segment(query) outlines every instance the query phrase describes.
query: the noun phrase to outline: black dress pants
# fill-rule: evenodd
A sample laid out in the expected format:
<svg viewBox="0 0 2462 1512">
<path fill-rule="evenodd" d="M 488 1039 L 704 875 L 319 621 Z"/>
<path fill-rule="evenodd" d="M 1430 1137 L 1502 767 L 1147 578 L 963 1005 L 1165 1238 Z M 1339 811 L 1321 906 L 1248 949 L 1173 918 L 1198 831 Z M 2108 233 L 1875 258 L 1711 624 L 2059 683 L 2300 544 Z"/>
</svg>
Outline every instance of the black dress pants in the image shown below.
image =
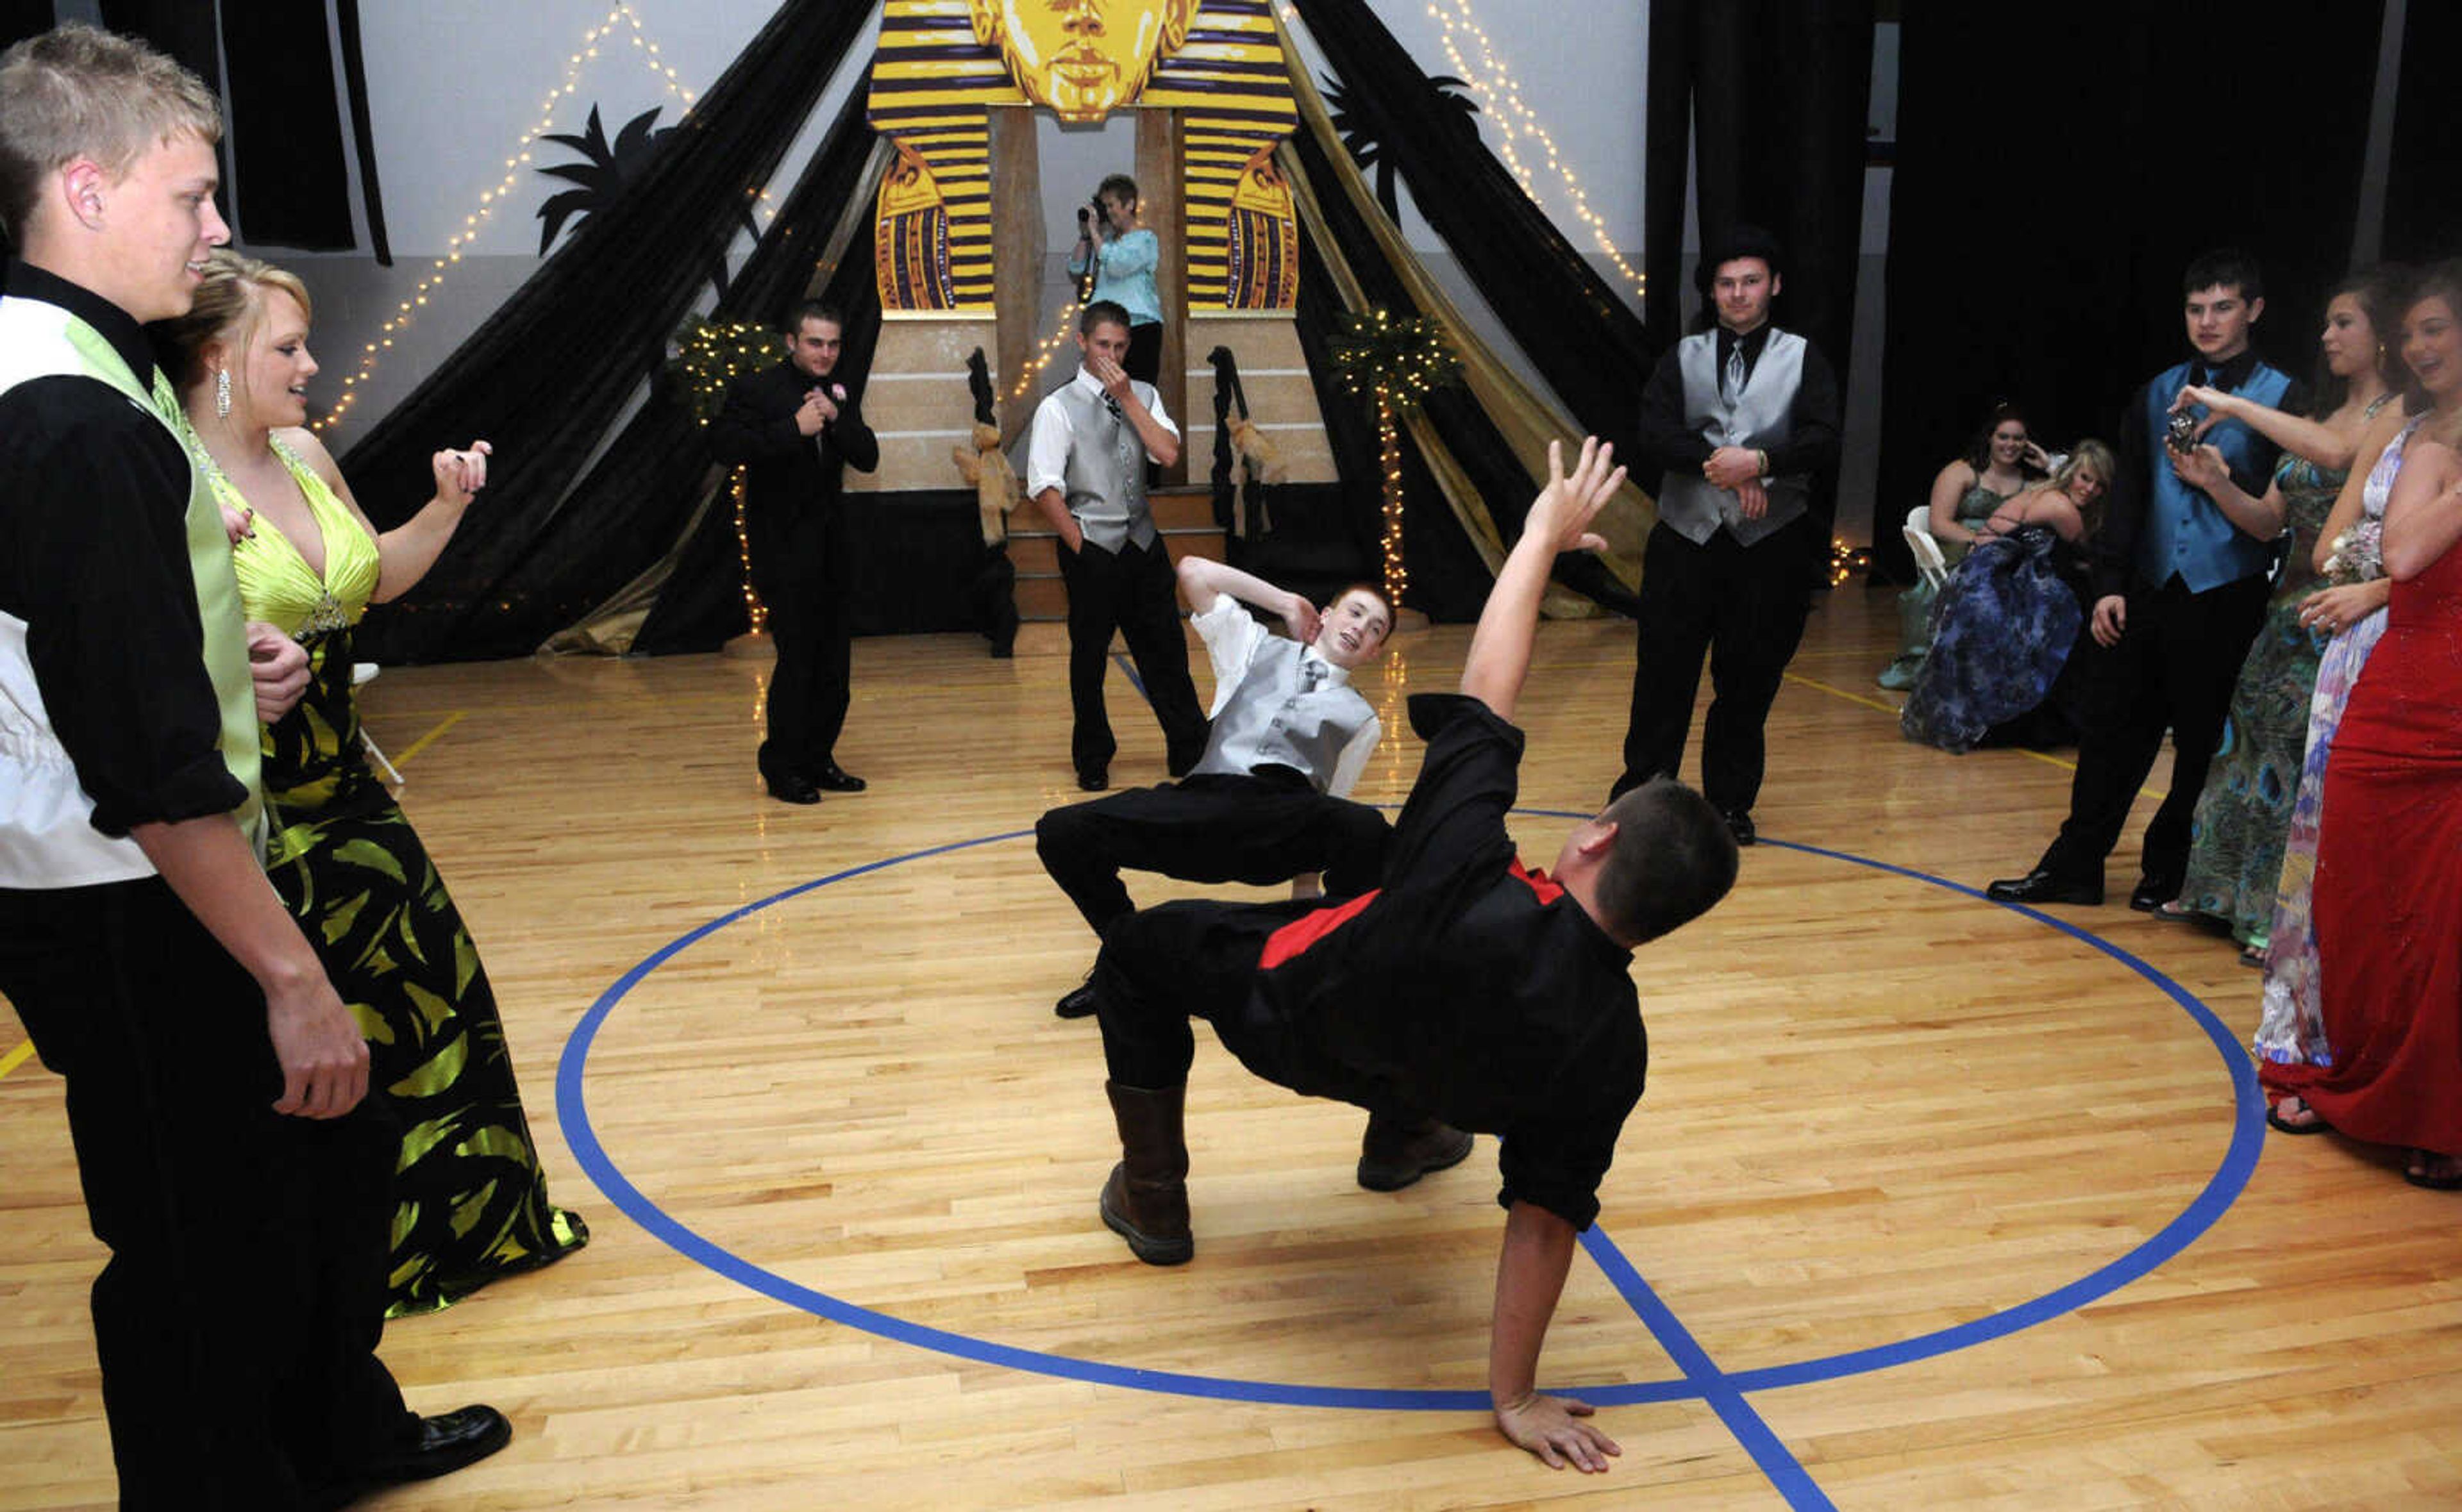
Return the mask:
<svg viewBox="0 0 2462 1512">
<path fill-rule="evenodd" d="M 1135 788 L 1045 812 L 1036 827 L 1038 855 L 1048 874 L 1077 906 L 1098 938 L 1135 909 L 1118 875 L 1124 869 L 1155 873 L 1185 881 L 1272 885 L 1310 872 L 1324 872 L 1327 895 L 1346 897 L 1377 886 L 1391 827 L 1373 808 L 1321 794 L 1299 771 L 1276 766 L 1261 773 L 1193 775 L 1176 784 Z"/>
<path fill-rule="evenodd" d="M 1721 811 L 1748 812 L 1756 803 L 1765 768 L 1764 723 L 1800 639 L 1806 616 L 1815 527 L 1805 516 L 1745 548 L 1723 527 L 1699 546 L 1661 522 L 1648 539 L 1638 609 L 1636 663 L 1622 773 L 1610 792 L 1612 798 L 1659 775 L 1677 776 L 1706 653 L 1713 683 L 1713 701 L 1703 725 L 1701 791 Z"/>
<path fill-rule="evenodd" d="M 767 693 L 766 735 L 757 759 L 764 776 L 815 777 L 834 763 L 834 745 L 842 729 L 851 702 L 850 565 L 842 528 L 833 517 L 811 525 L 795 542 L 783 568 L 754 585 L 769 612 L 769 631 L 776 656 Z"/>
<path fill-rule="evenodd" d="M 2250 576 L 2203 593 L 2192 593 L 2175 576 L 2161 590 L 2135 586 L 2127 596 L 2125 633 L 2119 644 L 2103 653 L 2089 693 L 2067 819 L 2038 866 L 2064 878 L 2098 881 L 2170 727 L 2174 743 L 2174 761 L 2169 791 L 2146 832 L 2142 849 L 2143 873 L 2159 885 L 2175 885 L 2185 876 L 2194 809 L 2222 734 L 2235 683 L 2265 610 L 2270 586 L 2265 576 Z"/>
<path fill-rule="evenodd" d="M 112 1252 L 92 1289 L 92 1314 L 122 1508 L 282 1509 L 335 1505 L 364 1466 L 414 1445 L 420 1425 L 374 1352 L 381 1328 L 399 1125 L 379 1092 L 338 1120 L 306 1120 L 271 1112 L 283 1085 L 257 987 L 157 877 L 75 889 L 0 892 L 0 987 L 26 1025 L 43 1063 L 65 1079 L 68 1118 L 93 1232 Z"/>
<path fill-rule="evenodd" d="M 1184 1084 L 1195 1055 L 1191 1019 L 1206 1019 L 1222 1044 L 1255 1075 L 1303 1094 L 1344 1101 L 1384 1117 L 1415 1123 L 1428 1114 L 1411 1095 L 1314 1049 L 1297 1026 L 1256 990 L 1262 951 L 1274 930 L 1338 900 L 1327 898 L 1257 904 L 1191 900 L 1161 904 L 1120 920 L 1106 938 L 1092 976 L 1109 1077 L 1123 1086 L 1156 1090 Z"/>
<path fill-rule="evenodd" d="M 1140 681 L 1165 735 L 1167 768 L 1175 777 L 1187 771 L 1203 754 L 1208 726 L 1188 666 L 1186 643 L 1177 608 L 1176 573 L 1159 538 L 1149 548 L 1127 543 L 1117 554 L 1089 542 L 1072 553 L 1063 542 L 1054 544 L 1069 600 L 1073 765 L 1081 774 L 1106 769 L 1117 747 L 1107 715 L 1103 687 L 1113 631 L 1125 637 Z"/>
</svg>

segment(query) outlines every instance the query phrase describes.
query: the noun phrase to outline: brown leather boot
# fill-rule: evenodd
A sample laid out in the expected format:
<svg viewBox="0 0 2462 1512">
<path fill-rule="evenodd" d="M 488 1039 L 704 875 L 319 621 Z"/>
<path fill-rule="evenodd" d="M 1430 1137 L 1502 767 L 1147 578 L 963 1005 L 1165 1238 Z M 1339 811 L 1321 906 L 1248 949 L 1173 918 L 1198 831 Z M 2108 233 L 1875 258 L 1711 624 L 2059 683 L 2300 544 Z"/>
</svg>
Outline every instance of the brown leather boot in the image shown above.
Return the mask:
<svg viewBox="0 0 2462 1512">
<path fill-rule="evenodd" d="M 1412 1119 L 1371 1112 L 1365 1134 L 1357 1171 L 1357 1182 L 1367 1189 L 1383 1192 L 1400 1190 L 1417 1181 L 1422 1176 L 1456 1165 L 1469 1156 L 1474 1136 L 1430 1117 Z"/>
<path fill-rule="evenodd" d="M 1099 1198 L 1099 1211 L 1106 1225 L 1122 1237 L 1138 1260 L 1155 1265 L 1177 1265 L 1190 1261 L 1194 1252 L 1184 1180 L 1189 1161 L 1183 1134 L 1184 1085 L 1154 1091 L 1106 1083 L 1125 1157 L 1110 1174 Z"/>
</svg>

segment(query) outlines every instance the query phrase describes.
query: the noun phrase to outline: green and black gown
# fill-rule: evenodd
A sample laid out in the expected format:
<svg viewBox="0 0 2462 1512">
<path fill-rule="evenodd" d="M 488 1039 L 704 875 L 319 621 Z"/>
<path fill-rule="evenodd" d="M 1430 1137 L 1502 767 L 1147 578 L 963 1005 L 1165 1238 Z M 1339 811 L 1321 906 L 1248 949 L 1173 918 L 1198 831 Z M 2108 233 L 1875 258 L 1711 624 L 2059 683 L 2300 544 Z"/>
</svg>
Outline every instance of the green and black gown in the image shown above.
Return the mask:
<svg viewBox="0 0 2462 1512">
<path fill-rule="evenodd" d="M 388 1317 L 438 1310 L 496 1278 L 547 1265 L 588 1242 L 581 1219 L 552 1205 L 524 1112 L 493 993 L 468 931 L 405 814 L 366 761 L 354 700 L 353 630 L 378 582 L 378 545 L 314 470 L 277 439 L 274 446 L 307 500 L 326 546 L 323 577 L 262 513 L 234 551 L 247 617 L 277 625 L 308 649 L 313 680 L 301 702 L 263 734 L 264 781 L 271 821 L 268 872 L 370 1041 L 373 1083 L 393 1098 L 406 1130 L 396 1174 Z M 227 504 L 243 502 L 199 445 L 198 464 Z"/>
</svg>

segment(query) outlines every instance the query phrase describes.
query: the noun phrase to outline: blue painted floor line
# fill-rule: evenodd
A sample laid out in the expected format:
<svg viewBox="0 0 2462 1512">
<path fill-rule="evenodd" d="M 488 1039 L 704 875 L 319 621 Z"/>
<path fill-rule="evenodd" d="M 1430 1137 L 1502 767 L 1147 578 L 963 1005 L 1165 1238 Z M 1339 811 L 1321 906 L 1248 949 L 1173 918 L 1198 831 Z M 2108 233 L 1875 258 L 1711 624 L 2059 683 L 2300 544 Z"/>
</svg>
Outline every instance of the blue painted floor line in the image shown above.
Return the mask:
<svg viewBox="0 0 2462 1512">
<path fill-rule="evenodd" d="M 1582 1245 L 1650 1332 L 1712 1409 L 1792 1508 L 1836 1512 L 1835 1505 L 1751 1404 L 1688 1329 L 1604 1231 L 1594 1224 L 1582 1237 Z"/>
<path fill-rule="evenodd" d="M 1151 700 L 1137 675 L 1131 658 L 1127 653 L 1114 651 L 1111 655 L 1111 659 L 1120 669 L 1139 697 L 1151 703 Z"/>
<path fill-rule="evenodd" d="M 1605 1233 L 1595 1227 L 1583 1237 L 1584 1247 L 1681 1372 L 1677 1379 L 1583 1386 L 1549 1383 L 1546 1389 L 1604 1407 L 1700 1398 L 1708 1403 L 1793 1508 L 1829 1508 L 1827 1497 L 1747 1401 L 1747 1393 L 1851 1376 L 1980 1345 L 2082 1307 L 2153 1271 L 2216 1223 L 2247 1185 L 2262 1147 L 2264 1105 L 2252 1063 L 2233 1031 L 2185 989 L 2129 952 L 2060 918 L 2012 904 L 2004 906 L 2092 946 L 2161 990 L 2200 1026 L 2228 1069 L 2235 1107 L 2232 1139 L 2220 1165 L 2193 1200 L 2157 1234 L 2090 1274 L 2043 1295 L 1955 1327 L 1849 1352 L 1729 1373 L 1721 1371 Z M 668 942 L 625 973 L 592 1004 L 566 1044 L 555 1074 L 558 1116 L 577 1163 L 616 1207 L 676 1251 L 762 1295 L 875 1335 L 961 1358 L 1096 1384 L 1216 1399 L 1362 1410 L 1486 1412 L 1485 1391 L 1331 1387 L 1205 1376 L 1121 1366 L 1023 1349 L 912 1323 L 812 1289 L 733 1255 L 668 1213 L 626 1177 L 601 1144 L 590 1117 L 586 1072 L 595 1036 L 621 1001 L 658 967 L 722 928 L 812 890 L 908 863 L 1027 836 L 1016 830 L 885 857 L 790 887 L 719 916 Z M 1764 836 L 1763 845 L 1881 872 L 1985 900 L 1974 888 L 1910 868 Z M 1589 812 L 1524 810 L 1520 816 L 1586 819 Z"/>
</svg>

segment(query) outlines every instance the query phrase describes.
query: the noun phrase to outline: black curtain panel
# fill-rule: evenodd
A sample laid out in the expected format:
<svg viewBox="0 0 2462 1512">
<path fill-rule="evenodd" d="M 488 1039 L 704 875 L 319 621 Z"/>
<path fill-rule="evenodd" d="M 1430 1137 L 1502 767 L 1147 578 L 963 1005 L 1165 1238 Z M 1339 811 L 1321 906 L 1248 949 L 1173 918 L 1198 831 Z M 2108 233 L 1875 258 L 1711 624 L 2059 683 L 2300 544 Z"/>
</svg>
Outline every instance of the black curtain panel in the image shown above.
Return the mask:
<svg viewBox="0 0 2462 1512">
<path fill-rule="evenodd" d="M 325 0 L 249 0 L 219 6 L 239 232 L 249 245 L 344 251 L 356 248 L 343 134 L 344 110 L 336 84 Z"/>
<path fill-rule="evenodd" d="M 325 0 L 257 0 L 216 6 L 191 0 L 100 0 L 102 23 L 114 31 L 142 37 L 199 75 L 225 100 L 227 117 L 224 155 L 236 230 L 250 245 L 327 250 L 352 250 L 356 244 L 342 131 L 345 106 L 333 68 L 334 41 Z M 343 36 L 346 67 L 356 64 L 356 11 L 350 0 L 342 0 L 350 24 Z M 366 158 L 369 140 L 363 102 L 355 99 L 352 108 Z M 371 197 L 371 223 L 380 224 Z"/>
<path fill-rule="evenodd" d="M 1779 238 L 1787 259 L 1774 319 L 1812 340 L 1843 378 L 1848 371 L 1860 242 L 1875 0 L 1652 0 L 1651 9 L 1645 204 L 1649 333 L 1659 349 L 1681 336 L 1684 300 L 1683 237 L 1689 185 L 1703 246 L 1714 245 L 1738 225 L 1760 226 Z M 1836 511 L 1835 478 L 1816 478 L 1812 507 L 1825 527 Z"/>
<path fill-rule="evenodd" d="M 429 453 L 484 435 L 496 445 L 489 490 L 420 586 L 367 620 L 360 643 L 377 660 L 416 661 L 527 654 L 667 551 L 688 505 L 680 488 L 652 496 L 583 468 L 662 360 L 667 340 L 695 308 L 708 308 L 711 270 L 742 226 L 748 200 L 767 181 L 872 13 L 868 5 L 806 5 L 788 0 L 693 109 L 620 198 L 594 209 L 546 265 L 341 459 L 362 504 L 381 528 L 409 517 L 430 494 Z M 604 496 L 582 485 L 609 482 Z"/>
<path fill-rule="evenodd" d="M 2184 356 L 2180 275 L 2194 254 L 2220 245 L 2240 245 L 2263 262 L 2269 289 L 2257 344 L 2276 364 L 2304 377 L 2313 365 L 2324 287 L 2342 271 L 2352 241 L 2383 0 L 2256 13 L 2218 0 L 2144 8 L 2129 0 L 2043 0 L 1985 8 L 1954 0 L 1905 0 L 1897 155 L 1891 195 L 1884 416 L 1874 532 L 1884 574 L 1910 578 L 1898 528 L 1941 466 L 1957 456 L 1995 398 L 2018 400 L 2038 430 L 2060 442 L 2114 435 L 2121 407 L 2138 383 Z"/>
<path fill-rule="evenodd" d="M 54 25 L 54 0 L 0 0 L 0 51 L 19 41 L 51 30 Z"/>
<path fill-rule="evenodd" d="M 2457 193 L 2455 166 L 2462 162 L 2462 112 L 2454 109 L 2449 74 L 2462 45 L 2462 6 L 2448 0 L 2410 0 L 2407 8 L 2384 227 L 2384 255 L 2392 260 L 2418 263 L 2462 255 L 2462 193 Z"/>
<path fill-rule="evenodd" d="M 1646 339 L 1641 321 L 1568 242 L 1482 142 L 1469 118 L 1444 98 L 1363 0 L 1299 0 L 1298 12 L 1342 81 L 1346 115 L 1357 118 L 1412 190 L 1413 201 L 1544 378 L 1582 425 L 1612 441 L 1627 441 L 1636 421 L 1640 393 L 1658 347 Z"/>
<path fill-rule="evenodd" d="M 1655 351 L 1681 335 L 1683 227 L 1690 186 L 1703 243 L 1714 243 L 1739 223 L 1760 226 L 1778 236 L 1789 258 L 1780 313 L 1786 327 L 1808 336 L 1844 375 L 1852 333 L 1874 19 L 1874 0 L 1651 0 L 1645 212 L 1649 329 Z"/>
<path fill-rule="evenodd" d="M 370 253 L 380 266 L 391 266 L 393 261 L 382 205 L 377 148 L 368 100 L 368 88 L 357 0 L 335 0 L 338 45 L 344 68 L 344 83 L 356 146 L 362 202 L 370 237 Z"/>
</svg>

